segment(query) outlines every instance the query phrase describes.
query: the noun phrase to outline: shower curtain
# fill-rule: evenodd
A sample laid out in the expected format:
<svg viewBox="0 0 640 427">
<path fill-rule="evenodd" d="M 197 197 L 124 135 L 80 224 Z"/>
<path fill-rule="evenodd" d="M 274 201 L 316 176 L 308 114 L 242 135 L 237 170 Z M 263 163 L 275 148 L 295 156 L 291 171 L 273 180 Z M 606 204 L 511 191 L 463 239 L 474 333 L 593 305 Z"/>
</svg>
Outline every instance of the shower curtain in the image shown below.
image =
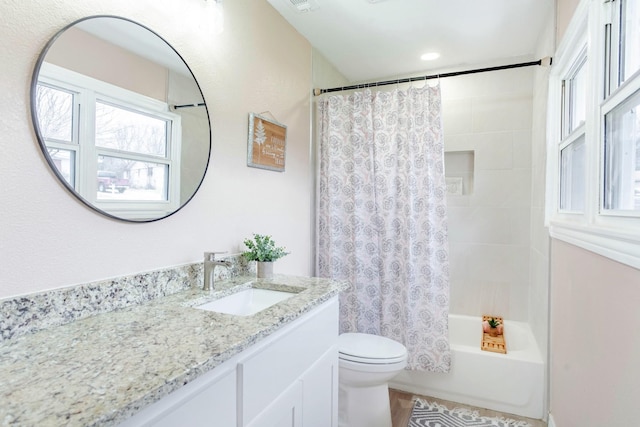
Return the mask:
<svg viewBox="0 0 640 427">
<path fill-rule="evenodd" d="M 350 282 L 351 287 L 340 295 L 340 332 L 362 332 L 385 336 L 403 343 L 408 348 L 408 369 L 448 372 L 450 367 L 450 354 L 448 340 L 449 272 L 443 137 L 442 133 L 440 89 L 438 85 L 387 92 L 374 92 L 367 90 L 347 95 L 328 96 L 319 101 L 318 235 L 317 266 L 319 276 Z"/>
</svg>

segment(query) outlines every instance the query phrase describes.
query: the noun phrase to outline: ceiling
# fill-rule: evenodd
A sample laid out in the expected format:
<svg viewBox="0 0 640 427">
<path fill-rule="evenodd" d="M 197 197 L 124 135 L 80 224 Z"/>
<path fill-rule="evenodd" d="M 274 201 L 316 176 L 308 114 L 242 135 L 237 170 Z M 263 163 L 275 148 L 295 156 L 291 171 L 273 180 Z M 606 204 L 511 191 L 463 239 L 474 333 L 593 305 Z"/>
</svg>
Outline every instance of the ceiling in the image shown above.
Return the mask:
<svg viewBox="0 0 640 427">
<path fill-rule="evenodd" d="M 555 0 L 269 0 L 267 1 L 351 82 L 388 78 L 445 69 L 464 69 L 475 66 L 491 66 L 540 59 L 534 57 L 538 38 L 548 19 L 553 19 Z M 420 55 L 433 51 L 440 52 L 440 58 L 432 61 L 422 61 Z M 300 13 L 295 5 L 312 10 Z"/>
</svg>

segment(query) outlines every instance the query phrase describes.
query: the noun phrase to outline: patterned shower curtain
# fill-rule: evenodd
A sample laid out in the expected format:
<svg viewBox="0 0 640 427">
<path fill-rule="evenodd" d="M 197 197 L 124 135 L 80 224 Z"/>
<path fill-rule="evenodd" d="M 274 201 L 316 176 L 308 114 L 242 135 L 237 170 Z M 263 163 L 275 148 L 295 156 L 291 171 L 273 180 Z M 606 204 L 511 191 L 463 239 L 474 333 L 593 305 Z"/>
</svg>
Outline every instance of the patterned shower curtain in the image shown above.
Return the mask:
<svg viewBox="0 0 640 427">
<path fill-rule="evenodd" d="M 449 372 L 450 354 L 448 340 L 449 272 L 443 138 L 441 119 L 440 86 L 422 88 L 411 88 L 406 91 L 374 92 L 368 90 L 347 95 L 328 96 L 319 101 L 320 133 L 319 151 L 318 238 L 317 264 L 319 276 L 350 282 L 351 288 L 340 295 L 340 332 L 362 332 L 385 336 L 403 343 L 408 349 L 408 369 Z"/>
</svg>

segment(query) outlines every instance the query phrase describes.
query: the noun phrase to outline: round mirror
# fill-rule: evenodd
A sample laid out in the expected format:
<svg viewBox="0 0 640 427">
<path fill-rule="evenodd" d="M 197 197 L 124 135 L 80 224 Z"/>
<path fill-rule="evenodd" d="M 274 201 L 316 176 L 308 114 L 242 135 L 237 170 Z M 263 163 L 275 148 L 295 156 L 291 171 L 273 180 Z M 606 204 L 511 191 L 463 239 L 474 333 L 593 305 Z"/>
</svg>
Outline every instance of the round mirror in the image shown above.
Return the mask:
<svg viewBox="0 0 640 427">
<path fill-rule="evenodd" d="M 194 196 L 203 179 L 208 165 L 211 146 L 211 137 L 209 117 L 202 93 L 191 71 L 181 57 L 165 40 L 149 29 L 128 19 L 112 16 L 95 16 L 82 19 L 65 27 L 50 40 L 41 54 L 36 65 L 31 86 L 31 113 L 38 140 L 47 162 L 61 182 L 75 196 L 89 207 L 111 218 L 134 222 L 148 222 L 164 218 L 176 212 Z"/>
</svg>

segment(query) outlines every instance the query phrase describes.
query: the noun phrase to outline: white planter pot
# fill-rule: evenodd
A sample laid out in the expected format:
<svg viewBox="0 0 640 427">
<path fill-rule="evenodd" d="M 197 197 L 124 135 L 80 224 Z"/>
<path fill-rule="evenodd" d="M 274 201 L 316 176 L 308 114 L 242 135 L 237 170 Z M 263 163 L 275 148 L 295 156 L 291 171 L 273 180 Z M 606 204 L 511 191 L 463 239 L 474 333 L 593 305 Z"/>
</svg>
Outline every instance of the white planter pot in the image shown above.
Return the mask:
<svg viewBox="0 0 640 427">
<path fill-rule="evenodd" d="M 264 278 L 268 279 L 273 277 L 273 262 L 257 262 L 257 278 Z"/>
</svg>

